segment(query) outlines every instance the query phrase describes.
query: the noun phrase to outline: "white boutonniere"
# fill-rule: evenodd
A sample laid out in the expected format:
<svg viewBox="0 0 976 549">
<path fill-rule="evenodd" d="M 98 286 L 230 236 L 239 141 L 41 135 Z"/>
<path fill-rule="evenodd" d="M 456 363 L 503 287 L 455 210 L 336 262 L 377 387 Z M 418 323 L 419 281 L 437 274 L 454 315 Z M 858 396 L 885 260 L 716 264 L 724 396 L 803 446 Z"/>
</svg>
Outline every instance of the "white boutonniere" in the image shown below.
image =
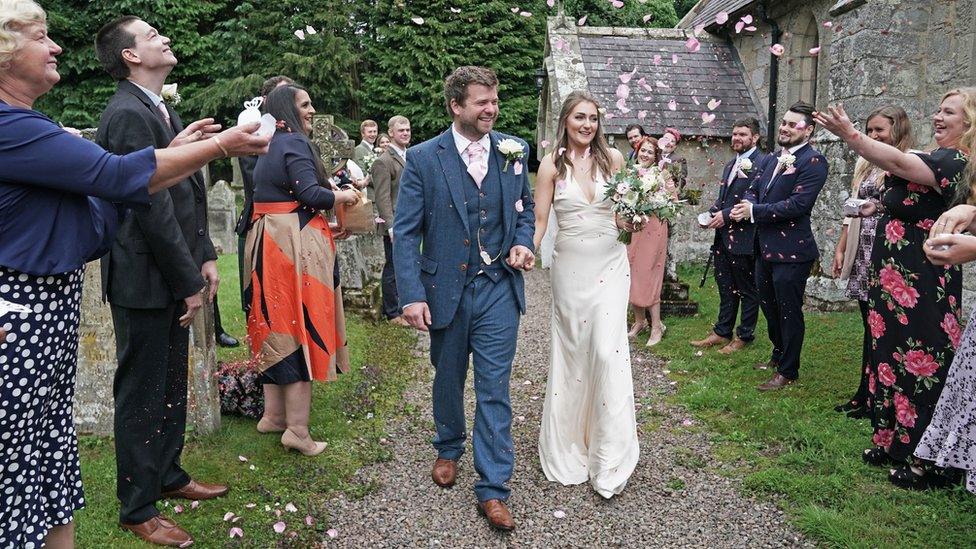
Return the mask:
<svg viewBox="0 0 976 549">
<path fill-rule="evenodd" d="M 161 91 L 161 98 L 171 106 L 177 106 L 181 101 L 181 97 L 178 91 L 178 85 L 174 83 L 175 84 L 164 84 Z"/>
<path fill-rule="evenodd" d="M 745 157 L 740 163 L 739 169 L 744 173 L 749 172 L 753 167 L 752 161 Z"/>
<path fill-rule="evenodd" d="M 504 139 L 499 142 L 497 146 L 498 151 L 502 153 L 506 160 L 505 164 L 503 168 L 503 172 L 506 171 L 510 163 L 515 162 L 520 167 L 516 170 L 521 173 L 521 160 L 525 153 L 524 146 L 514 139 Z"/>
<path fill-rule="evenodd" d="M 786 153 L 779 156 L 777 161 L 780 166 L 785 169 L 790 169 L 794 167 L 794 163 L 796 158 L 793 154 Z"/>
</svg>

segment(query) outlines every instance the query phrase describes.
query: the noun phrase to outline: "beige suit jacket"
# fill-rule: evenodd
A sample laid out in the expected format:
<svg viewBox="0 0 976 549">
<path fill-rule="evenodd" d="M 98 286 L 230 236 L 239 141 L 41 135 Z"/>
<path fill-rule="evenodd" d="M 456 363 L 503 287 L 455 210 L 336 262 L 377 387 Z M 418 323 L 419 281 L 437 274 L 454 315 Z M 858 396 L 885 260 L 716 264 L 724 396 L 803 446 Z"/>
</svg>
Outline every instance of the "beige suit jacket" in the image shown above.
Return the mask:
<svg viewBox="0 0 976 549">
<path fill-rule="evenodd" d="M 392 229 L 399 186 L 399 181 L 404 165 L 404 160 L 398 153 L 388 150 L 377 158 L 370 169 L 371 185 L 374 190 L 374 198 L 378 216 L 386 222 L 378 227 L 384 232 Z"/>
</svg>

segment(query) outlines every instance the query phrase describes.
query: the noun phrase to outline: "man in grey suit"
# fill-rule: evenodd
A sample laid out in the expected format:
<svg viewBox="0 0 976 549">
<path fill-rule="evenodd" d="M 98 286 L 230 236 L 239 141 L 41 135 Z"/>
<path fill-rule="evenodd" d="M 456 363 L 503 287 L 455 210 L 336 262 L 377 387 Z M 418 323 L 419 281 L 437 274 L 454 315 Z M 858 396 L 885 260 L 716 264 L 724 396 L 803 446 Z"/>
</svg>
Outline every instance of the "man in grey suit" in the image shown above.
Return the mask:
<svg viewBox="0 0 976 549">
<path fill-rule="evenodd" d="M 115 418 L 114 422 L 117 469 L 117 495 L 121 503 L 120 525 L 149 543 L 184 546 L 193 542 L 191 535 L 162 515 L 154 503 L 162 498 L 209 499 L 227 494 L 228 487 L 194 481 L 179 465 L 186 423 L 188 359 L 188 327 L 201 307 L 208 286 L 211 301 L 219 284 L 215 252 L 207 227 L 206 196 L 202 175 L 198 172 L 172 188 L 151 195 L 151 208 L 144 212 L 130 212 L 120 228 L 110 251 L 102 260 L 103 293 L 111 305 L 119 364 L 114 383 Z M 119 155 L 149 147 L 170 148 L 208 137 L 221 128 L 208 118 L 184 127 L 178 115 L 161 97 L 163 83 L 177 62 L 168 39 L 140 18 L 126 15 L 107 24 L 97 33 L 96 52 L 103 67 L 119 84 L 101 117 L 95 141 L 106 149 Z"/>
<path fill-rule="evenodd" d="M 376 144 L 376 140 L 378 136 L 378 125 L 374 120 L 367 119 L 362 122 L 360 127 L 361 141 L 354 149 L 353 158 L 354 162 L 361 167 L 364 167 L 362 162 L 364 157 L 370 154 L 375 154 L 374 151 Z"/>
<path fill-rule="evenodd" d="M 408 325 L 401 315 L 398 298 L 393 259 L 393 225 L 400 178 L 406 160 L 406 150 L 411 140 L 411 128 L 409 120 L 405 117 L 397 115 L 389 119 L 388 132 L 391 138 L 391 143 L 387 150 L 378 157 L 371 167 L 370 176 L 378 217 L 384 223 L 378 223 L 378 230 L 382 233 L 384 241 L 385 262 L 381 279 L 383 312 L 388 320 L 404 326 Z"/>
</svg>

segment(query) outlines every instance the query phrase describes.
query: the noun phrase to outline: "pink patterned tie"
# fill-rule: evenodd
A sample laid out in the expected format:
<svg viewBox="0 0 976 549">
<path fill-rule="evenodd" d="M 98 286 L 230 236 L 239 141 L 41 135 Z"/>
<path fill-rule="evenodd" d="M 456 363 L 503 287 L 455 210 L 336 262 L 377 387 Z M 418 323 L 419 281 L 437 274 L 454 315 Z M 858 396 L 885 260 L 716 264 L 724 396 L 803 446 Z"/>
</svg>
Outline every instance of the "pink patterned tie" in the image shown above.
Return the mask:
<svg viewBox="0 0 976 549">
<path fill-rule="evenodd" d="M 164 121 L 168 127 L 172 129 L 172 126 L 170 117 L 164 102 L 160 102 L 157 106 Z"/>
<path fill-rule="evenodd" d="M 471 142 L 466 149 L 468 157 L 468 166 L 467 170 L 480 190 L 481 184 L 487 174 L 487 170 L 484 162 L 482 161 L 485 150 L 483 146 L 478 142 Z"/>
</svg>

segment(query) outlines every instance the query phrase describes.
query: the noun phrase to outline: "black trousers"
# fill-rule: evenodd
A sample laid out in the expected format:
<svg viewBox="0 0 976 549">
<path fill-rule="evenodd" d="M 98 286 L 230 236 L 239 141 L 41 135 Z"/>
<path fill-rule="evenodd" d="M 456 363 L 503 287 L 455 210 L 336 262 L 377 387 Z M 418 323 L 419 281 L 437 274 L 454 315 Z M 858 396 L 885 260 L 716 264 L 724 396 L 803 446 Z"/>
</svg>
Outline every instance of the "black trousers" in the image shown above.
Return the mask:
<svg viewBox="0 0 976 549">
<path fill-rule="evenodd" d="M 867 301 L 858 300 L 863 325 L 862 352 L 860 366 L 860 382 L 855 394 L 851 397 L 850 401 L 856 405 L 867 409 L 871 409 L 868 405 L 867 400 L 871 397 L 868 388 L 868 376 L 869 366 L 867 362 L 871 352 L 871 336 L 868 321 L 869 306 Z"/>
<path fill-rule="evenodd" d="M 814 261 L 798 263 L 776 263 L 767 261 L 757 254 L 756 265 L 756 285 L 759 293 L 761 309 L 766 318 L 769 338 L 773 346 L 771 359 L 779 364 L 778 373 L 789 379 L 797 379 L 799 374 L 800 358 L 805 332 L 805 325 L 802 307 L 807 279 Z"/>
<path fill-rule="evenodd" d="M 737 255 L 724 251 L 715 251 L 713 255 L 714 273 L 720 297 L 720 306 L 718 319 L 713 329 L 717 335 L 731 339 L 741 303 L 741 319 L 737 332 L 738 338 L 746 342 L 753 341 L 760 308 L 755 278 L 755 258 L 750 255 Z"/>
<path fill-rule="evenodd" d="M 121 503 L 120 522 L 127 524 L 141 523 L 160 513 L 155 504 L 162 492 L 184 487 L 191 479 L 180 465 L 180 457 L 184 443 L 188 382 L 188 329 L 180 327 L 178 320 L 184 309 L 182 303 L 175 303 L 164 309 L 133 309 L 111 305 L 116 338 L 118 363 L 113 390 L 115 402 L 114 428 L 117 468 L 117 495 Z"/>
<path fill-rule="evenodd" d="M 399 316 L 403 313 L 400 309 L 393 262 L 393 242 L 389 234 L 383 235 L 385 262 L 381 276 L 382 304 L 383 314 L 388 320 Z"/>
</svg>

